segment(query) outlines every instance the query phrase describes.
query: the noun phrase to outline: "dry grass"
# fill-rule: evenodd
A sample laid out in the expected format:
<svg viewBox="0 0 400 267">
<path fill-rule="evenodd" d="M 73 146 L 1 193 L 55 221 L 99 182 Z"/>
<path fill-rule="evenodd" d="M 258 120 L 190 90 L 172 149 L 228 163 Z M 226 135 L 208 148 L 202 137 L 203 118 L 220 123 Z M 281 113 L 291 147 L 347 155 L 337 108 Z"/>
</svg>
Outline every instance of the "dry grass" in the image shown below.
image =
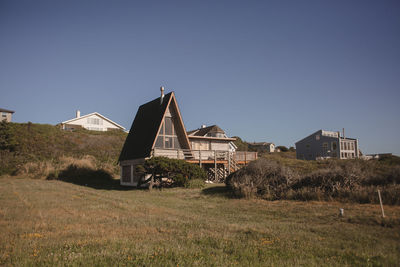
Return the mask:
<svg viewBox="0 0 400 267">
<path fill-rule="evenodd" d="M 361 266 L 376 265 L 397 266 L 400 262 L 400 226 L 400 207 L 394 206 L 384 207 L 388 218 L 382 221 L 379 205 L 365 205 L 317 202 L 275 201 L 232 199 L 223 186 L 216 186 L 203 189 L 165 189 L 161 191 L 127 190 L 98 190 L 65 182 L 9 177 L 2 177 L 0 183 L 0 265 L 35 266 L 74 265 L 90 265 L 125 266 L 130 265 L 149 266 L 224 266 L 235 265 L 258 266 L 284 265 L 329 266 L 357 265 Z M 338 217 L 338 208 L 345 208 L 345 218 Z"/>
</svg>

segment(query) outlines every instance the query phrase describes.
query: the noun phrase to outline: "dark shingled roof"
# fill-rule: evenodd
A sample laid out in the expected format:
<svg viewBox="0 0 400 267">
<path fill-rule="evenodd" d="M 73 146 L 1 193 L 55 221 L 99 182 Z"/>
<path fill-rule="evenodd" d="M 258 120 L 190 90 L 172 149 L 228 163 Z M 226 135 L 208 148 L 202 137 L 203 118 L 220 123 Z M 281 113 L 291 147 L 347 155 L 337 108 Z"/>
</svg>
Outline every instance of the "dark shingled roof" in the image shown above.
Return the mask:
<svg viewBox="0 0 400 267">
<path fill-rule="evenodd" d="M 149 157 L 151 152 L 152 146 L 157 135 L 158 130 L 172 94 L 172 92 L 165 95 L 162 104 L 160 104 L 160 97 L 140 106 L 133 122 L 129 133 L 126 139 L 118 161 L 121 161 Z"/>
<path fill-rule="evenodd" d="M 5 112 L 12 113 L 16 113 L 14 111 L 1 108 L 0 107 L 0 112 Z"/>
<path fill-rule="evenodd" d="M 225 133 L 220 127 L 216 125 L 212 125 L 204 128 L 200 128 L 192 131 L 189 131 L 188 134 L 194 136 L 204 136 L 208 133 Z"/>
</svg>

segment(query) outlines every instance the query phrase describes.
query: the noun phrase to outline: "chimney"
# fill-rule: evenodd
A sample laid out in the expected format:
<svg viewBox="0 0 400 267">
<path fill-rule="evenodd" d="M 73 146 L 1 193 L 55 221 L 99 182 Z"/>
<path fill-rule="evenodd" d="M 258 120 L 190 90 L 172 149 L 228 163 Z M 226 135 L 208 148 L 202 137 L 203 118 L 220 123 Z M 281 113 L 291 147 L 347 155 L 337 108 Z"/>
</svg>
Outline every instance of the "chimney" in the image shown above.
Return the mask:
<svg viewBox="0 0 400 267">
<path fill-rule="evenodd" d="M 343 139 L 345 139 L 345 128 L 342 129 Z"/>
<path fill-rule="evenodd" d="M 80 118 L 80 111 L 78 109 L 76 112 L 76 118 Z"/>
<path fill-rule="evenodd" d="M 201 128 L 206 128 L 206 126 L 207 125 L 203 124 L 202 123 Z"/>
<path fill-rule="evenodd" d="M 160 87 L 161 94 L 160 101 L 160 106 L 163 102 L 164 94 L 164 87 Z"/>
</svg>

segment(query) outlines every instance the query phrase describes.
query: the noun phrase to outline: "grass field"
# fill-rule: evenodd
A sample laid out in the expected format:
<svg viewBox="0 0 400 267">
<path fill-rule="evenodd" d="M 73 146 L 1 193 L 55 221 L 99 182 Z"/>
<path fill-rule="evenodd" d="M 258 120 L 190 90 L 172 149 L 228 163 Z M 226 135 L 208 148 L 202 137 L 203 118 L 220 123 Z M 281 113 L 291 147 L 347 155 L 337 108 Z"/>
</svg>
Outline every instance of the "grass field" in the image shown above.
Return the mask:
<svg viewBox="0 0 400 267">
<path fill-rule="evenodd" d="M 148 191 L 144 190 L 101 190 L 59 181 L 10 177 L 1 177 L 0 182 L 0 265 L 41 265 L 92 265 L 124 266 L 128 265 L 151 266 L 226 266 L 233 265 L 256 266 L 291 266 L 295 265 L 314 266 L 340 266 L 347 265 L 370 266 L 400 266 L 400 206 L 385 206 L 386 220 L 380 219 L 380 206 L 330 202 L 308 202 L 249 200 L 231 198 L 222 185 L 215 185 L 202 189 L 184 189 L 180 188 Z M 345 208 L 345 217 L 338 217 L 339 208 Z"/>
</svg>

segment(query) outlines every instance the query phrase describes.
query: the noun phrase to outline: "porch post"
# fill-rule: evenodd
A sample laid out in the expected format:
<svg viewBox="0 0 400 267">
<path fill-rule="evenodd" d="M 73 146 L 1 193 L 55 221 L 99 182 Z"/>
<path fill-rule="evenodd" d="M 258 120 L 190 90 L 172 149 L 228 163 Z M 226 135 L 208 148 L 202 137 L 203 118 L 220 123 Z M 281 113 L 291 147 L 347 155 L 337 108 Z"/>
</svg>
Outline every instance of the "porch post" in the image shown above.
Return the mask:
<svg viewBox="0 0 400 267">
<path fill-rule="evenodd" d="M 230 151 L 227 151 L 228 155 L 228 174 L 230 174 L 231 170 L 231 156 Z"/>
<path fill-rule="evenodd" d="M 214 167 L 215 172 L 214 175 L 215 173 L 214 177 L 216 182 L 217 180 L 217 161 L 216 150 L 214 150 L 214 162 L 215 166 Z"/>
</svg>

